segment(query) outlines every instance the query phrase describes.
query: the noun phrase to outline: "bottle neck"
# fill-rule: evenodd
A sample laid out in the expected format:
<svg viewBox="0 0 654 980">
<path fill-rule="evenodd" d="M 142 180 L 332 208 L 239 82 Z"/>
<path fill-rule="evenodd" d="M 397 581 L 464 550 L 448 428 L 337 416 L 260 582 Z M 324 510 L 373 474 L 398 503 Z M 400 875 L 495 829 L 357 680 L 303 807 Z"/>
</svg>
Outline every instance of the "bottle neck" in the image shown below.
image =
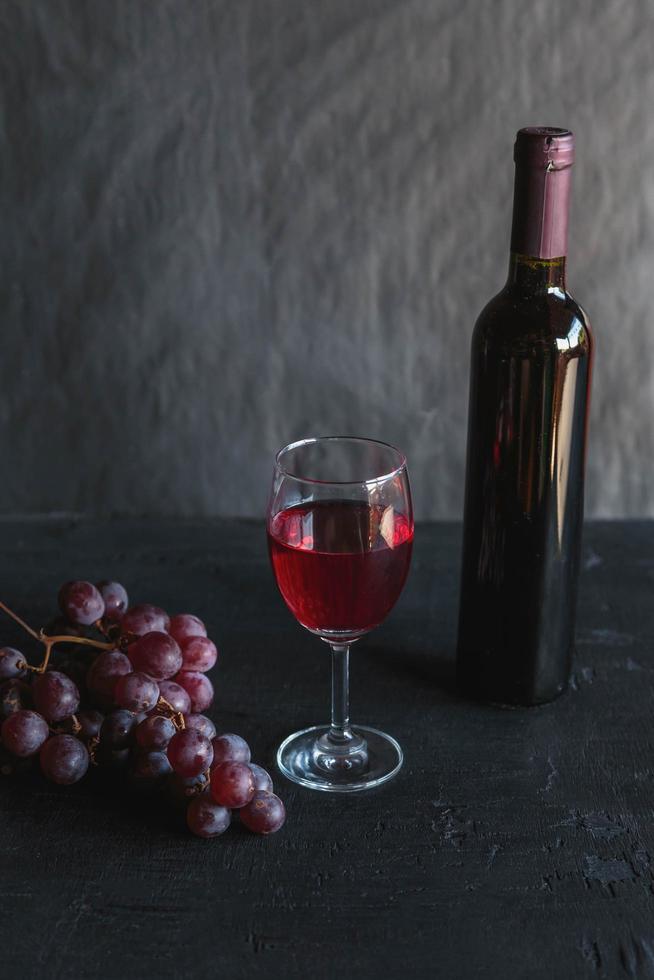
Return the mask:
<svg viewBox="0 0 654 980">
<path fill-rule="evenodd" d="M 525 255 L 512 251 L 510 257 L 507 285 L 518 288 L 521 292 L 532 293 L 554 290 L 566 291 L 566 255 L 547 259 Z"/>
<path fill-rule="evenodd" d="M 568 214 L 572 167 L 567 159 L 558 160 L 550 159 L 552 153 L 530 154 L 516 154 L 516 160 L 509 282 L 534 289 L 565 288 L 565 258 L 567 251 Z"/>
</svg>

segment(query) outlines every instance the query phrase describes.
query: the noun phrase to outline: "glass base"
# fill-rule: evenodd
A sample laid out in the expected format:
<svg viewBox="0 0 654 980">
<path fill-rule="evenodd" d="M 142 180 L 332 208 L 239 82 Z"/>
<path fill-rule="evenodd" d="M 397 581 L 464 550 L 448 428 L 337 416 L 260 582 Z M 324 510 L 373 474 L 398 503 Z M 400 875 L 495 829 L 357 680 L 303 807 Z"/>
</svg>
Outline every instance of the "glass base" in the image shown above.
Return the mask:
<svg viewBox="0 0 654 980">
<path fill-rule="evenodd" d="M 399 743 L 389 735 L 368 726 L 354 726 L 350 738 L 340 743 L 331 739 L 329 726 L 324 725 L 309 728 L 291 735 L 280 745 L 277 755 L 277 763 L 280 770 L 288 779 L 312 789 L 330 792 L 356 792 L 376 787 L 394 777 L 402 766 L 403 754 Z"/>
</svg>

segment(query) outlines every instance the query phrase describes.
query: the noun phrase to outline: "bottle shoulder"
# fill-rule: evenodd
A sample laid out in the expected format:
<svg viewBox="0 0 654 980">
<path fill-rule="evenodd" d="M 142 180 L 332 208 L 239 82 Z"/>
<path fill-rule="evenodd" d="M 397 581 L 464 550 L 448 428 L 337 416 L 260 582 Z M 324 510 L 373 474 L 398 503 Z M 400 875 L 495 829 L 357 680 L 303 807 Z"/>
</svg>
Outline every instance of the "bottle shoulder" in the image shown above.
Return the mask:
<svg viewBox="0 0 654 980">
<path fill-rule="evenodd" d="M 544 347 L 575 352 L 579 355 L 590 354 L 592 346 L 592 333 L 589 318 L 585 311 L 569 292 L 560 288 L 554 288 L 528 294 L 509 284 L 491 299 L 482 310 L 476 322 L 473 334 L 473 345 L 514 346 Z"/>
</svg>

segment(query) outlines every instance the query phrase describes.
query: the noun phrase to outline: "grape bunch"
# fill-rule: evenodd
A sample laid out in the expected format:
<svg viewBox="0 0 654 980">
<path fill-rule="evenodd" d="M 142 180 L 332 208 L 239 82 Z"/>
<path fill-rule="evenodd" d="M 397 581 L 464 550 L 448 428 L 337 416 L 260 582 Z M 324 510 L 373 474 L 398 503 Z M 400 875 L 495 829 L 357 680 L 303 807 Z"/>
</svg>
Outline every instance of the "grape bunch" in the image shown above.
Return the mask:
<svg viewBox="0 0 654 980">
<path fill-rule="evenodd" d="M 78 782 L 92 766 L 112 772 L 123 771 L 133 789 L 146 792 L 161 791 L 186 809 L 186 822 L 192 833 L 203 838 L 217 837 L 227 829 L 237 809 L 242 823 L 254 833 L 271 834 L 285 823 L 285 806 L 273 792 L 271 775 L 251 761 L 250 747 L 238 734 L 218 734 L 212 720 L 204 714 L 213 702 L 214 690 L 207 673 L 217 662 L 217 650 L 200 618 L 184 613 L 170 617 L 162 608 L 148 604 L 129 606 L 128 594 L 120 583 L 73 581 L 62 586 L 59 592 L 60 615 L 46 630 L 36 633 L 0 601 L 0 607 L 46 648 L 43 661 L 37 668 L 29 664 L 21 651 L 10 647 L 0 648 L 0 773 L 21 772 L 37 759 L 44 777 L 64 786 Z"/>
</svg>

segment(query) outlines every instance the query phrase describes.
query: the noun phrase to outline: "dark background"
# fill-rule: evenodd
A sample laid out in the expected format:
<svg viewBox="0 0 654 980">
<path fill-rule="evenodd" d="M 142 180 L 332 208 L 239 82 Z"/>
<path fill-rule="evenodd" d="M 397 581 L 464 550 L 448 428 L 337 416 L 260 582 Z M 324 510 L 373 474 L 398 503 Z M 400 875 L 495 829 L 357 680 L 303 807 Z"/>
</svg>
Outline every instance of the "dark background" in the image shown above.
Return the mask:
<svg viewBox="0 0 654 980">
<path fill-rule="evenodd" d="M 654 338 L 650 318 L 654 253 L 654 6 L 646 0 L 550 0 L 546 2 L 455 0 L 140 0 L 81 2 L 3 0 L 0 4 L 0 274 L 2 471 L 0 513 L 260 515 L 264 506 L 273 451 L 282 443 L 308 434 L 355 433 L 396 441 L 409 455 L 418 518 L 460 516 L 469 339 L 476 313 L 504 279 L 508 251 L 515 129 L 528 123 L 570 126 L 578 136 L 570 251 L 571 287 L 591 315 L 598 339 L 588 497 L 591 515 L 654 514 Z"/>
</svg>

